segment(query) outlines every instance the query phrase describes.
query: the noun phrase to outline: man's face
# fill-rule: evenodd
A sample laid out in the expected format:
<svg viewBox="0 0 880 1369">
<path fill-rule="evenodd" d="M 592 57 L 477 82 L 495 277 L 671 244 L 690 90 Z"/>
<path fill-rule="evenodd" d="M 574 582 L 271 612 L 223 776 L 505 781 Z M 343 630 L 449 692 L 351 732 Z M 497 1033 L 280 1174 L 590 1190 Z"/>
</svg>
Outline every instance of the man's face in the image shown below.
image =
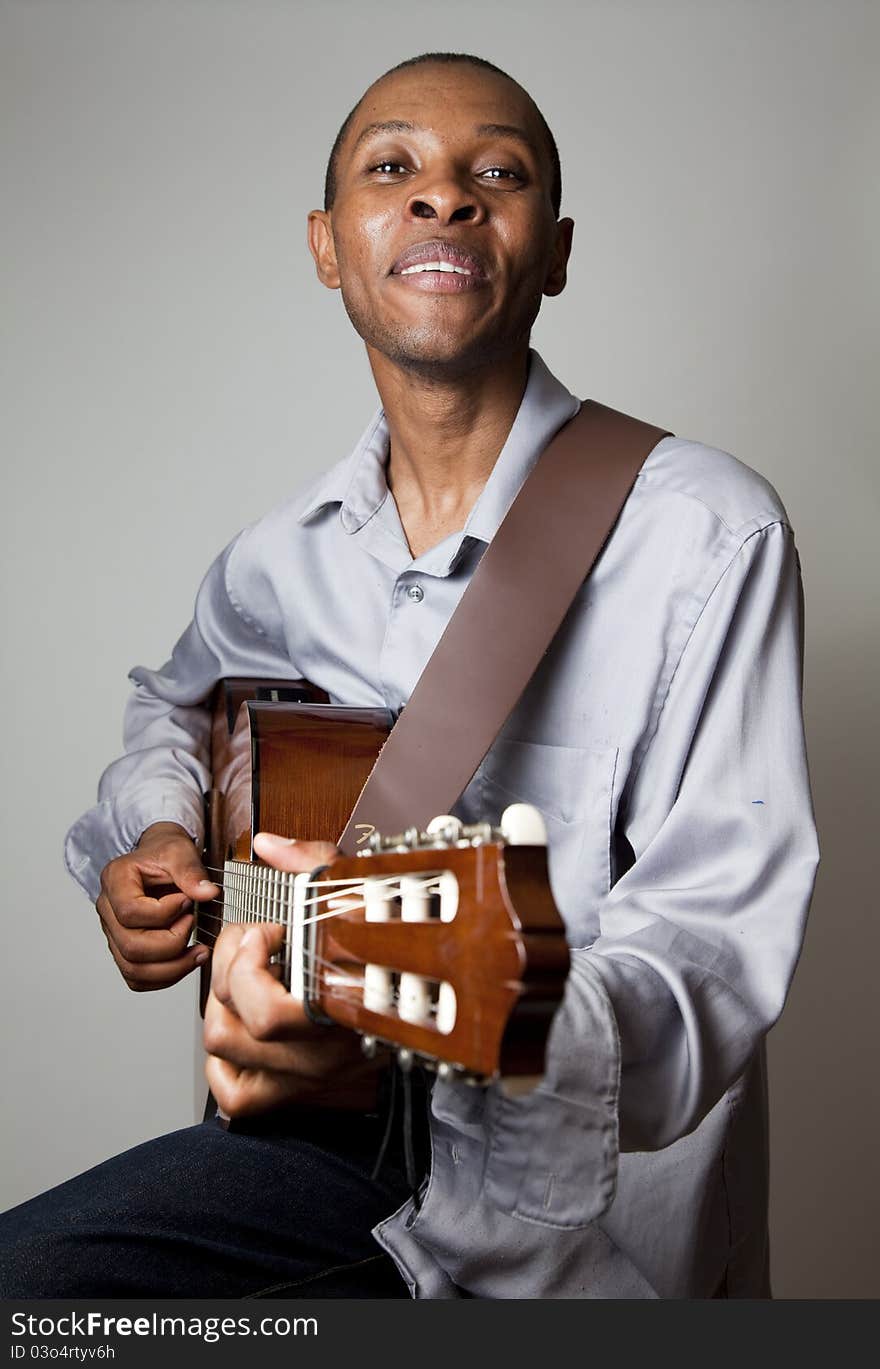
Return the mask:
<svg viewBox="0 0 880 1369">
<path fill-rule="evenodd" d="M 564 287 L 572 221 L 556 222 L 551 201 L 551 161 L 538 118 L 525 94 L 509 80 L 470 65 L 421 65 L 383 78 L 365 95 L 341 148 L 333 210 L 309 215 L 309 242 L 323 283 L 340 290 L 351 321 L 368 346 L 404 368 L 451 378 L 524 349 L 543 294 L 557 294 Z"/>
</svg>

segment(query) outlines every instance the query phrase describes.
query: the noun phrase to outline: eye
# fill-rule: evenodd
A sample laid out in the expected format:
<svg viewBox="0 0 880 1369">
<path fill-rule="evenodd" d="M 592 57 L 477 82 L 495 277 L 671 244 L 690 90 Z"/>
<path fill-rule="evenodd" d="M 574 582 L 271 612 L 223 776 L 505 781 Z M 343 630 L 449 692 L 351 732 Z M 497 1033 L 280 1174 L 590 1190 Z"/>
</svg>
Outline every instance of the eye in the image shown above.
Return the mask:
<svg viewBox="0 0 880 1369">
<path fill-rule="evenodd" d="M 517 172 L 507 168 L 495 166 L 488 168 L 479 175 L 493 179 L 510 178 L 516 180 L 523 180 L 522 176 Z"/>
<path fill-rule="evenodd" d="M 393 174 L 399 171 L 405 172 L 407 168 L 401 164 L 386 159 L 368 168 L 371 173 L 376 172 L 382 174 Z"/>
</svg>

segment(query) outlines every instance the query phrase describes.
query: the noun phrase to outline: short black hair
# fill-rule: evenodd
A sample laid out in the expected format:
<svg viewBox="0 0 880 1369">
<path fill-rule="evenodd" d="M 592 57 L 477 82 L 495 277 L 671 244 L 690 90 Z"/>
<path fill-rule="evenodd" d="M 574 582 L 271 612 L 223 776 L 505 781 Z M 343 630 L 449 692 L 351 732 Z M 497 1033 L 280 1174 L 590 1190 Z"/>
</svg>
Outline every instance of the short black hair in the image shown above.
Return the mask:
<svg viewBox="0 0 880 1369">
<path fill-rule="evenodd" d="M 443 52 L 434 52 L 422 54 L 406 60 L 389 69 L 378 80 L 382 79 L 398 71 L 425 64 L 443 64 L 464 63 L 494 72 L 519 86 L 518 82 L 498 66 L 481 57 L 465 53 Z M 326 170 L 324 192 L 324 210 L 331 210 L 336 199 L 338 159 L 343 142 L 362 101 L 362 96 L 341 125 L 332 148 Z M 542 113 L 528 92 L 524 91 L 534 108 L 544 135 L 551 164 L 551 199 L 555 216 L 559 217 L 562 191 L 560 159 L 555 139 Z"/>
</svg>

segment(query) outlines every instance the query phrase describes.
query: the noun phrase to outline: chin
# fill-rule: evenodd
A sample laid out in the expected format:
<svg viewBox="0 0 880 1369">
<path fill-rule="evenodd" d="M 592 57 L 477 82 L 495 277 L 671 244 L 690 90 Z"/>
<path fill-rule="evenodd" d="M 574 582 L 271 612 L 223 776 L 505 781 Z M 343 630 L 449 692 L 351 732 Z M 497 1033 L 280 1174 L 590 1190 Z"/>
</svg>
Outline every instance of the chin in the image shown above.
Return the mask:
<svg viewBox="0 0 880 1369">
<path fill-rule="evenodd" d="M 346 309 L 353 325 L 368 348 L 380 354 L 394 365 L 421 377 L 451 380 L 471 373 L 489 364 L 495 364 L 508 357 L 529 340 L 531 319 L 526 327 L 483 336 L 453 334 L 433 323 L 421 326 L 389 320 L 366 319 L 346 301 Z"/>
<path fill-rule="evenodd" d="M 455 314 L 445 309 L 425 309 L 421 317 L 405 317 L 381 307 L 381 302 L 343 288 L 340 292 L 350 320 L 367 347 L 395 366 L 420 378 L 447 381 L 456 380 L 492 365 L 504 363 L 521 351 L 527 351 L 532 328 L 543 299 L 540 291 L 509 300 L 502 318 L 495 311 L 489 316 L 469 310 L 459 320 L 464 327 L 455 329 Z"/>
<path fill-rule="evenodd" d="M 422 375 L 434 375 L 452 378 L 472 371 L 486 359 L 486 348 L 478 342 L 455 338 L 439 342 L 434 337 L 426 341 L 407 337 L 376 339 L 371 345 L 390 361 L 401 368 Z"/>
</svg>

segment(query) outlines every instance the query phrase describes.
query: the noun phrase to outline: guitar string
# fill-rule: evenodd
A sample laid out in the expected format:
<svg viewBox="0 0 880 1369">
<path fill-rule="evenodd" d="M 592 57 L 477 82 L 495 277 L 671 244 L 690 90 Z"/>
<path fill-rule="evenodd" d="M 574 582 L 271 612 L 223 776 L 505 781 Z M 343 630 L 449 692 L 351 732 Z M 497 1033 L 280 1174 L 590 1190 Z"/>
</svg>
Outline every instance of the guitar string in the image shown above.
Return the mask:
<svg viewBox="0 0 880 1369">
<path fill-rule="evenodd" d="M 308 988 L 310 993 L 320 983 L 315 977 L 317 965 L 324 966 L 325 977 L 323 985 L 325 992 L 336 997 L 352 996 L 350 990 L 356 994 L 366 992 L 366 977 L 357 977 L 342 970 L 339 965 L 316 953 L 307 951 L 303 959 L 308 961 L 307 970 L 311 977 Z M 389 988 L 391 1006 L 399 1004 L 401 997 L 399 980 L 397 985 L 391 984 Z M 434 1002 L 428 1005 L 428 1015 L 436 1015 L 440 1009 Z M 327 976 L 332 973 L 334 979 L 342 980 L 342 984 L 329 984 Z M 387 970 L 389 976 L 394 972 Z"/>
<path fill-rule="evenodd" d="M 363 997 L 366 993 L 366 979 L 346 973 L 339 965 L 314 952 L 307 951 L 304 956 L 308 995 L 315 998 L 319 992 L 324 1002 L 330 999 L 363 1006 Z M 399 983 L 389 985 L 389 995 L 387 1003 L 372 1009 L 381 1015 L 392 1009 L 399 1012 L 402 997 Z M 431 1001 L 426 1006 L 424 1021 L 437 1016 L 439 1012 L 438 1003 Z M 343 982 L 328 982 L 329 975 Z M 323 970 L 323 982 L 320 977 Z"/>
<path fill-rule="evenodd" d="M 357 1003 L 361 1002 L 358 996 L 366 993 L 366 978 L 353 976 L 340 969 L 336 963 L 316 954 L 309 953 L 310 957 L 309 972 L 312 977 L 309 983 L 309 992 L 316 988 L 322 988 L 326 996 Z M 391 983 L 389 987 L 389 1003 L 381 1011 L 387 1011 L 387 1007 L 399 1007 L 401 996 L 399 979 L 397 984 Z M 436 1016 L 440 1010 L 438 1004 L 432 1001 L 427 1006 L 427 1016 Z M 323 986 L 315 975 L 315 966 L 319 963 L 325 967 Z M 341 984 L 328 982 L 327 976 L 332 973 L 334 979 L 343 980 Z"/>
<path fill-rule="evenodd" d="M 230 890 L 234 895 L 244 893 L 246 899 L 240 903 L 233 898 L 206 900 L 200 907 L 215 904 L 232 910 L 234 914 L 246 914 L 240 920 L 255 922 L 275 922 L 284 926 L 288 918 L 266 916 L 267 910 L 282 909 L 285 914 L 292 911 L 292 885 L 279 892 L 271 887 L 275 881 L 265 880 L 262 887 L 241 885 Z M 301 925 L 307 926 L 322 920 L 367 908 L 365 899 L 359 899 L 351 885 L 356 883 L 363 889 L 367 881 L 360 879 L 356 881 L 312 881 L 305 888 L 328 884 L 334 885 L 329 892 L 303 902 L 302 908 L 309 908 L 340 897 L 340 891 L 348 894 L 344 907 L 331 909 L 302 920 Z M 422 879 L 413 893 L 429 895 L 439 890 L 441 875 L 429 874 Z M 402 876 L 394 875 L 382 879 L 369 877 L 375 887 L 392 887 L 395 881 L 399 882 Z M 389 902 L 403 896 L 399 891 L 389 896 Z M 221 919 L 232 924 L 240 919 L 234 916 Z"/>
<path fill-rule="evenodd" d="M 321 987 L 319 978 L 321 966 L 325 967 L 325 976 L 330 973 L 346 982 L 344 988 L 328 984 L 325 977 L 323 988 L 324 996 L 359 1003 L 357 995 L 365 992 L 365 980 L 347 974 L 334 962 L 328 960 L 316 952 L 305 949 L 303 956 L 305 974 L 308 980 L 308 990 L 311 995 L 317 987 Z M 311 919 L 304 919 L 302 925 L 328 917 L 359 910 L 367 905 L 354 898 L 349 897 L 344 908 L 327 912 Z M 256 925 L 281 925 L 290 930 L 289 918 L 273 920 L 264 918 L 261 923 L 257 915 Z M 398 1006 L 400 1001 L 399 988 L 392 988 L 389 1003 L 383 1006 L 382 1011 Z M 293 912 L 289 903 L 286 899 L 269 900 L 273 905 L 282 907 L 287 914 Z M 438 1010 L 435 1004 L 428 1004 L 427 1009 L 427 1016 L 436 1016 Z M 438 878 L 429 876 L 422 883 L 423 888 L 438 882 Z M 236 925 L 237 919 L 223 918 L 222 920 L 229 925 Z M 390 885 L 398 876 L 388 877 L 383 883 Z M 220 934 L 207 933 L 216 940 Z M 210 900 L 222 907 L 220 900 Z M 235 911 L 252 911 L 244 907 Z M 359 885 L 364 882 L 358 879 Z"/>
<path fill-rule="evenodd" d="M 287 921 L 276 919 L 272 920 L 266 919 L 261 921 L 256 918 L 246 918 L 241 920 L 235 919 L 220 919 L 225 926 L 279 926 L 290 930 L 290 925 Z M 198 930 L 198 940 L 195 944 L 206 946 L 214 946 L 223 932 L 202 926 Z M 398 924 L 403 919 L 396 918 L 382 922 L 369 923 L 370 928 Z M 435 918 L 428 918 L 419 923 L 407 921 L 406 925 L 434 925 L 440 920 Z M 347 911 L 358 911 L 354 908 L 324 915 L 319 919 L 309 919 L 309 923 L 333 916 L 340 916 Z"/>
<path fill-rule="evenodd" d="M 239 869 L 223 869 L 224 881 L 228 892 L 245 896 L 245 902 L 238 904 L 232 899 L 206 901 L 228 909 L 231 905 L 234 916 L 220 917 L 226 925 L 241 925 L 237 915 L 244 914 L 244 921 L 264 925 L 282 925 L 290 932 L 293 888 L 289 872 L 262 873 L 254 880 L 254 872 L 272 869 L 263 865 Z M 366 989 L 365 979 L 357 979 L 341 970 L 339 966 L 313 951 L 305 950 L 303 957 L 307 991 L 311 997 L 322 990 L 324 998 L 361 1005 Z M 308 881 L 306 889 L 328 886 L 328 892 L 304 901 L 302 907 L 307 908 L 340 897 L 340 891 L 345 891 L 344 906 L 301 920 L 301 926 L 366 908 L 366 900 L 358 898 L 352 886 L 365 887 L 366 879 L 370 879 L 376 887 L 400 885 L 401 875 L 391 875 L 383 878 L 370 876 L 335 880 Z M 389 1001 L 374 1009 L 381 1013 L 400 1008 L 401 996 L 399 986 L 390 986 Z M 429 894 L 440 886 L 440 874 L 428 874 L 421 880 L 416 892 Z M 437 1016 L 439 1010 L 436 1003 L 427 1003 L 423 1021 Z M 203 935 L 216 941 L 220 935 L 202 927 Z M 343 985 L 327 983 L 327 975 L 332 973 L 334 979 L 342 979 Z M 325 977 L 322 985 L 320 978 L 322 965 Z M 390 894 L 389 902 L 402 895 Z"/>
<path fill-rule="evenodd" d="M 279 871 L 273 867 L 242 862 L 243 868 L 224 868 L 221 872 L 218 867 L 208 866 L 203 867 L 221 874 L 223 878 L 215 882 L 222 887 L 231 879 L 242 880 L 252 879 L 255 874 L 268 883 L 273 872 L 288 881 L 296 877 L 297 872 Z M 364 884 L 369 880 L 378 884 L 387 883 L 403 877 L 404 872 L 385 876 L 363 875 L 332 879 L 319 879 L 311 881 L 307 887 L 314 888 L 324 886 L 338 888 L 348 885 Z M 428 877 L 439 878 L 439 872 Z M 407 877 L 415 878 L 415 874 Z"/>
<path fill-rule="evenodd" d="M 348 973 L 337 964 L 316 952 L 306 950 L 304 954 L 304 969 L 309 995 L 314 996 L 316 990 L 322 990 L 325 998 L 333 998 L 360 1004 L 360 995 L 366 994 L 366 978 Z M 401 994 L 398 980 L 398 985 L 389 984 L 389 1002 L 374 1011 L 387 1012 L 389 1008 L 399 1008 Z M 436 1002 L 427 1004 L 426 1016 L 436 1016 L 439 1010 Z M 328 975 L 342 983 L 328 983 Z M 323 969 L 323 983 L 319 977 Z"/>
<path fill-rule="evenodd" d="M 364 1006 L 362 1001 L 353 991 L 343 990 L 337 990 L 332 986 L 324 986 L 321 1001 L 334 1000 L 360 1007 Z M 417 1026 L 428 1024 L 431 1018 L 436 1018 L 438 1014 L 438 1008 L 436 1004 L 432 1003 L 427 1005 L 426 1016 L 418 1021 L 410 1022 L 404 1018 L 399 1019 L 408 1025 Z M 374 1009 L 367 1009 L 375 1012 L 379 1015 L 386 1015 L 392 1010 L 397 1012 L 399 1017 L 400 997 L 399 993 L 395 993 L 387 1005 Z"/>
<path fill-rule="evenodd" d="M 340 970 L 339 966 L 321 956 L 310 955 L 307 969 L 308 979 L 307 990 L 310 997 L 316 997 L 320 991 L 325 1001 L 329 998 L 347 1002 L 362 1006 L 367 991 L 366 978 L 358 978 Z M 398 1011 L 402 1000 L 399 979 L 397 984 L 390 983 L 388 987 L 388 1002 L 372 1010 L 382 1013 L 394 1009 Z M 426 1005 L 425 1019 L 439 1015 L 439 1005 L 433 1000 Z M 323 967 L 323 982 L 320 977 L 321 971 L 315 967 L 319 964 Z M 329 982 L 330 975 L 334 981 L 342 979 L 343 983 Z"/>
<path fill-rule="evenodd" d="M 267 899 L 259 894 L 261 907 L 250 908 L 245 904 L 233 906 L 233 916 L 220 916 L 219 920 L 228 925 L 242 925 L 246 924 L 280 926 L 290 930 L 292 909 L 290 901 L 284 897 Z M 303 920 L 299 925 L 305 926 L 330 917 L 339 916 L 366 908 L 366 902 L 350 895 L 345 900 L 344 906 Z M 429 890 L 440 881 L 430 875 L 421 883 L 421 891 Z M 203 936 L 216 942 L 220 934 L 203 926 L 200 930 Z M 231 903 L 218 900 L 209 900 L 220 908 L 228 908 Z M 385 925 L 389 922 L 396 922 L 403 919 L 395 918 L 378 921 L 371 925 Z M 282 916 L 272 915 L 272 909 L 282 909 Z M 242 920 L 235 915 L 244 913 Z M 434 921 L 437 919 L 428 918 L 423 921 Z M 204 939 L 198 944 L 207 944 Z M 317 953 L 305 952 L 310 956 Z M 384 881 L 390 885 L 391 879 Z"/>
<path fill-rule="evenodd" d="M 384 877 L 378 876 L 352 877 L 335 880 L 311 880 L 303 887 L 310 889 L 325 887 L 329 891 L 307 900 L 303 906 L 310 907 L 322 902 L 328 902 L 341 892 L 350 891 L 365 887 L 368 881 L 375 888 L 394 885 L 404 878 L 417 879 L 417 875 L 392 874 Z M 276 893 L 279 883 L 283 891 L 293 894 L 293 886 L 289 872 L 277 872 L 282 876 L 277 881 L 269 875 L 256 879 L 246 871 L 234 870 L 227 872 L 227 882 L 232 893 L 244 892 L 246 897 L 251 895 L 264 900 L 267 893 Z M 431 872 L 423 875 L 419 886 L 414 892 L 440 882 L 442 872 Z M 251 867 L 261 871 L 270 867 Z"/>
<path fill-rule="evenodd" d="M 291 899 L 293 891 L 289 872 L 262 873 L 254 883 L 252 871 L 268 868 L 260 866 L 225 870 L 224 875 L 233 886 L 229 892 L 245 896 L 245 902 L 237 905 L 234 899 L 222 903 L 217 899 L 208 901 L 226 908 L 232 905 L 233 917 L 221 916 L 220 920 L 229 926 L 252 921 L 260 925 L 281 925 L 290 930 L 292 910 Z M 354 885 L 365 889 L 365 878 L 359 877 L 342 880 L 310 880 L 305 887 L 329 886 L 329 891 L 303 903 L 304 909 L 340 896 L 338 890 L 343 889 L 346 893 L 342 907 L 302 919 L 299 925 L 304 926 L 332 917 L 354 912 L 366 907 L 366 902 L 352 896 Z M 439 887 L 440 874 L 429 874 L 422 879 L 416 891 L 429 896 Z M 393 887 L 396 881 L 400 889 L 400 875 L 381 877 L 367 876 L 375 887 Z M 220 934 L 201 926 L 199 944 L 214 944 Z M 390 895 L 389 901 L 402 896 L 399 892 Z M 281 910 L 280 916 L 275 912 L 276 908 Z M 314 974 L 307 966 L 307 973 Z"/>
<path fill-rule="evenodd" d="M 322 1001 L 332 999 L 353 1004 L 358 1007 L 363 1006 L 362 1000 L 358 998 L 355 992 L 347 990 L 337 990 L 332 986 L 324 986 Z M 380 1015 L 386 1014 L 393 1008 L 399 1015 L 400 997 L 399 993 L 393 993 L 388 1004 L 380 1008 L 367 1010 L 375 1011 Z M 435 1018 L 438 1014 L 437 1004 L 431 1003 L 427 1005 L 425 1017 L 419 1021 L 409 1022 L 405 1019 L 400 1019 L 409 1025 L 418 1026 L 428 1022 L 430 1018 Z"/>
<path fill-rule="evenodd" d="M 252 926 L 283 927 L 289 935 L 294 925 L 291 907 L 283 900 L 277 900 L 269 910 L 249 909 L 245 906 L 234 908 L 232 916 L 226 915 L 221 911 L 229 906 L 216 901 L 217 911 L 203 917 L 196 925 L 196 938 L 199 945 L 214 945 L 226 926 Z M 350 900 L 343 908 L 331 909 L 298 922 L 295 926 L 305 928 L 327 920 L 366 910 L 368 905 L 362 900 Z M 365 923 L 369 927 L 395 926 L 405 921 L 407 925 L 436 925 L 441 919 L 431 915 L 418 919 L 403 919 L 399 913 L 395 916 L 381 919 L 371 919 Z"/>
<path fill-rule="evenodd" d="M 250 873 L 268 875 L 274 871 L 286 878 L 293 878 L 297 874 L 306 872 L 281 871 L 272 866 L 262 863 L 236 860 L 230 859 L 229 864 L 221 868 L 207 864 L 202 867 L 207 870 L 216 872 L 226 878 L 229 874 L 246 876 Z M 350 876 L 345 879 L 317 881 L 314 883 L 340 883 L 345 882 L 354 883 L 361 882 L 366 876 Z M 216 883 L 223 884 L 222 879 Z"/>
<path fill-rule="evenodd" d="M 261 919 L 255 917 L 240 919 L 219 918 L 227 926 L 279 926 L 291 931 L 291 922 L 286 919 Z M 198 945 L 214 945 L 222 933 L 203 926 L 199 928 L 199 936 Z M 332 916 L 340 916 L 349 911 L 357 911 L 366 905 L 358 904 L 351 907 L 324 914 L 319 918 L 304 920 L 303 925 Z M 371 922 L 369 926 L 374 927 L 393 925 L 402 921 L 399 917 L 379 922 Z M 407 926 L 433 924 L 439 919 L 429 918 L 419 923 L 407 921 Z"/>
<path fill-rule="evenodd" d="M 270 907 L 281 909 L 281 913 L 267 914 L 265 908 L 249 908 L 245 905 L 234 907 L 233 912 L 244 916 L 227 916 L 212 914 L 212 919 L 227 925 L 262 925 L 290 927 L 292 909 L 285 899 L 271 900 Z M 350 899 L 343 908 L 333 909 L 302 919 L 298 925 L 303 927 L 310 926 L 318 922 L 366 909 L 367 905 L 365 901 Z M 212 937 L 215 942 L 221 933 L 203 924 L 199 927 L 199 944 L 207 944 Z M 379 926 L 404 921 L 399 917 L 370 921 L 370 926 Z M 437 923 L 437 917 L 429 917 L 417 920 L 429 923 Z M 213 900 L 219 907 L 228 908 L 229 904 Z"/>
<path fill-rule="evenodd" d="M 364 976 L 357 976 L 347 971 L 339 965 L 338 961 L 328 960 L 326 956 L 320 956 L 319 952 L 306 949 L 302 955 L 304 963 L 304 970 L 309 976 L 323 968 L 324 976 L 333 973 L 334 979 L 340 980 L 349 986 L 358 990 L 363 990 L 367 981 Z M 280 960 L 275 960 L 275 964 L 281 964 Z"/>
</svg>

